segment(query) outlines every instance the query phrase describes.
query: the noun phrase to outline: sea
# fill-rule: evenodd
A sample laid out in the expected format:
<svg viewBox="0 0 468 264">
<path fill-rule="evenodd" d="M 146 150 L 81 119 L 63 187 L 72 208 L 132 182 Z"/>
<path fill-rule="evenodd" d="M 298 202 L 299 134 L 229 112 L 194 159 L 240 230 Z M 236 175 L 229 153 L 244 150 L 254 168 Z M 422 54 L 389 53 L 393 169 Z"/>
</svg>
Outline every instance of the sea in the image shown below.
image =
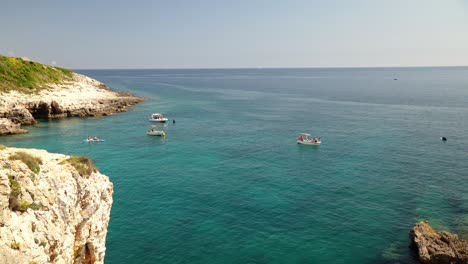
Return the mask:
<svg viewBox="0 0 468 264">
<path fill-rule="evenodd" d="M 101 81 L 116 90 L 129 92 L 150 99 L 130 108 L 128 112 L 97 118 L 70 118 L 41 121 L 38 125 L 27 127 L 29 134 L 0 137 L 0 145 L 45 149 L 49 152 L 89 156 L 114 185 L 114 199 L 107 237 L 105 263 L 347 263 L 417 263 L 415 254 L 410 250 L 409 232 L 416 222 L 427 219 L 435 228 L 468 236 L 468 67 L 416 67 L 410 68 L 219 69 L 121 70 L 76 70 L 81 73 Z M 166 131 L 166 138 L 145 135 L 154 123 L 148 121 L 152 113 L 163 113 L 170 121 L 157 128 Z M 299 133 L 309 133 L 322 139 L 321 146 L 306 146 L 295 143 Z M 106 142 L 88 143 L 82 142 L 88 135 L 103 138 Z"/>
</svg>

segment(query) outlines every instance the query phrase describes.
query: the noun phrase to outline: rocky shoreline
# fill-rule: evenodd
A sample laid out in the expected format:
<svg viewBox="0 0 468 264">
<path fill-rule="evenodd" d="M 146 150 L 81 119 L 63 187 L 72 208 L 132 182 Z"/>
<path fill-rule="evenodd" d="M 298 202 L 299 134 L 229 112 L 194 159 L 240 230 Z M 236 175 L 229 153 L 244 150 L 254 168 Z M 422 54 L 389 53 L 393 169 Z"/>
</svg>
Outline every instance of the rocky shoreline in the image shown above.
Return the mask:
<svg viewBox="0 0 468 264">
<path fill-rule="evenodd" d="M 411 238 L 413 248 L 417 251 L 420 263 L 428 264 L 468 264 L 468 242 L 457 235 L 442 231 L 437 231 L 430 226 L 428 221 L 421 221 L 414 226 L 410 232 L 410 240 Z"/>
<path fill-rule="evenodd" d="M 21 128 L 21 125 L 29 125 L 36 124 L 38 119 L 43 119 L 69 117 L 93 117 L 110 115 L 114 113 L 127 111 L 128 107 L 145 100 L 145 98 L 138 97 L 127 93 L 113 91 L 103 83 L 83 75 L 73 73 L 73 81 L 69 81 L 61 84 L 53 84 L 49 85 L 48 89 L 44 89 L 37 93 L 29 94 L 21 93 L 16 91 L 4 92 L 0 92 L 0 135 L 24 133 L 28 131 Z"/>
</svg>

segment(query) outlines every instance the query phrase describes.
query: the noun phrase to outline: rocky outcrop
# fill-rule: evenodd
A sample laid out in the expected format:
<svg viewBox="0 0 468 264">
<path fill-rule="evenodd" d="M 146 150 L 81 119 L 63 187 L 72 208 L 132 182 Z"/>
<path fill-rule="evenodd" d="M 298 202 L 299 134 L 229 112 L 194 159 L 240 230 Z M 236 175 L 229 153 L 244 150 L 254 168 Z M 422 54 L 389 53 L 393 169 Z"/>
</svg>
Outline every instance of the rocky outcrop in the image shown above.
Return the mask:
<svg viewBox="0 0 468 264">
<path fill-rule="evenodd" d="M 0 118 L 0 135 L 3 134 L 13 134 L 26 133 L 27 131 L 23 129 L 20 128 L 20 124 L 17 124 L 13 122 L 9 119 L 5 118 Z"/>
<path fill-rule="evenodd" d="M 118 92 L 113 91 L 108 87 L 102 83 L 86 76 L 74 73 L 73 76 L 73 81 L 60 84 L 50 84 L 48 89 L 44 89 L 36 94 L 26 94 L 15 91 L 5 92 L 0 92 L 0 118 L 7 118 L 16 124 L 29 125 L 37 123 L 36 119 L 43 119 L 67 117 L 81 117 L 109 115 L 114 113 L 127 111 L 128 107 L 144 100 L 144 98 L 134 96 L 128 93 Z M 0 130 L 0 135 L 4 134 Z"/>
<path fill-rule="evenodd" d="M 82 168 L 70 162 L 70 156 L 49 153 L 43 150 L 8 148 L 0 147 L 0 263 L 103 263 L 105 252 L 105 242 L 112 201 L 113 187 L 108 178 L 93 169 L 87 174 L 77 170 Z"/>
<path fill-rule="evenodd" d="M 17 124 L 28 125 L 36 124 L 37 122 L 29 111 L 23 105 L 9 104 L 0 104 L 0 117 L 10 119 L 13 123 Z"/>
<path fill-rule="evenodd" d="M 468 241 L 461 239 L 457 235 L 446 232 L 434 230 L 429 224 L 428 221 L 422 221 L 417 223 L 410 232 L 410 238 L 414 247 L 418 252 L 420 262 L 434 264 L 468 264 Z"/>
</svg>

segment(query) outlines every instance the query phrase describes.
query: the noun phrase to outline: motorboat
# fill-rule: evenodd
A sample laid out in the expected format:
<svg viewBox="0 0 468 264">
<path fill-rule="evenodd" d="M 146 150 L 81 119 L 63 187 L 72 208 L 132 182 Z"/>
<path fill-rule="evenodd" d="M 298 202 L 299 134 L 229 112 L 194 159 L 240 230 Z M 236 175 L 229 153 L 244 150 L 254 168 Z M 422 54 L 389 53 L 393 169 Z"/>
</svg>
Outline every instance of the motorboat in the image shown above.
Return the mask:
<svg viewBox="0 0 468 264">
<path fill-rule="evenodd" d="M 147 131 L 146 134 L 149 135 L 154 136 L 158 136 L 165 137 L 165 135 L 166 135 L 164 131 L 160 130 L 150 129 L 152 130 Z"/>
<path fill-rule="evenodd" d="M 149 121 L 155 122 L 159 122 L 163 123 L 168 121 L 168 120 L 163 114 L 157 113 L 153 113 L 150 118 Z"/>
<path fill-rule="evenodd" d="M 304 133 L 299 133 L 299 135 L 297 141 L 298 144 L 309 145 L 320 145 L 321 143 L 321 139 L 319 138 L 314 138 L 310 135 L 312 134 Z"/>
</svg>

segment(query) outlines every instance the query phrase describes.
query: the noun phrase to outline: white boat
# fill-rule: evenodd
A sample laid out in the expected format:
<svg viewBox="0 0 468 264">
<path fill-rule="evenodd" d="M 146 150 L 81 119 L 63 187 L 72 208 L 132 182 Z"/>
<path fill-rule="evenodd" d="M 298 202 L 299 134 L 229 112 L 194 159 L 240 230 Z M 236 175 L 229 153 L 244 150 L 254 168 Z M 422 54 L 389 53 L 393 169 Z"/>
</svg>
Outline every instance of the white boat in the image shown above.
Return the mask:
<svg viewBox="0 0 468 264">
<path fill-rule="evenodd" d="M 156 136 L 160 136 L 165 137 L 165 132 L 161 130 L 156 130 L 152 129 L 146 132 L 147 135 Z"/>
<path fill-rule="evenodd" d="M 83 142 L 104 142 L 105 140 L 106 139 L 94 138 L 87 138 L 89 139 L 84 139 Z"/>
<path fill-rule="evenodd" d="M 319 138 L 313 138 L 310 134 L 306 133 L 299 133 L 299 135 L 297 141 L 298 144 L 309 145 L 320 145 L 321 143 L 321 139 Z"/>
<path fill-rule="evenodd" d="M 168 120 L 163 114 L 157 113 L 153 113 L 150 118 L 149 121 L 155 122 L 159 122 L 164 123 L 162 122 L 167 122 Z"/>
</svg>

